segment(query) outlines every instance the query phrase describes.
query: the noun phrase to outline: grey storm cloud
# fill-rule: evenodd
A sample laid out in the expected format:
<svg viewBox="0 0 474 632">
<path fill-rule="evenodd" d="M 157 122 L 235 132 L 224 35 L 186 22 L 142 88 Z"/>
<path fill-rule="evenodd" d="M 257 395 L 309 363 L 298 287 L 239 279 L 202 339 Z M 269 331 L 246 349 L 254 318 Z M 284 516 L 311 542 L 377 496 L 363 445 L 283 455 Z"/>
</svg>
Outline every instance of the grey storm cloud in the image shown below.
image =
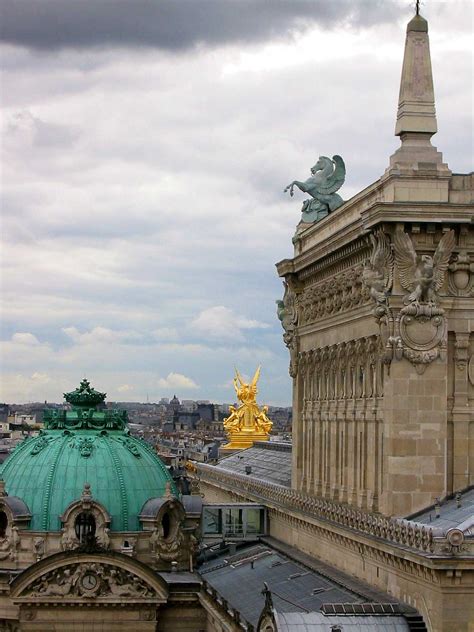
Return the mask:
<svg viewBox="0 0 474 632">
<path fill-rule="evenodd" d="M 363 22 L 372 24 L 392 20 L 400 3 L 394 0 L 159 0 L 83 0 L 74 3 L 70 0 L 1 0 L 0 39 L 7 43 L 37 49 L 85 48 L 92 46 L 150 47 L 173 51 L 189 49 L 198 44 L 215 45 L 239 41 L 252 42 L 289 34 L 296 30 L 303 30 L 317 23 L 327 26 L 343 23 L 357 27 Z"/>
</svg>

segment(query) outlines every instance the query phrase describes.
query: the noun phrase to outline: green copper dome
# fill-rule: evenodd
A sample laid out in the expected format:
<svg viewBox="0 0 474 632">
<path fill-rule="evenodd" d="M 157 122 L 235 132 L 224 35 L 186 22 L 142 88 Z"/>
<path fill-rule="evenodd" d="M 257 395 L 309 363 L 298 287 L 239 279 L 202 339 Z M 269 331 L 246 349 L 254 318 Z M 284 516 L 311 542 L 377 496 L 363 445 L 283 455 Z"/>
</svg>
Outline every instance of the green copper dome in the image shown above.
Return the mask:
<svg viewBox="0 0 474 632">
<path fill-rule="evenodd" d="M 4 479 L 7 495 L 19 497 L 27 504 L 32 516 L 30 529 L 41 531 L 59 531 L 61 527 L 60 517 L 65 511 L 69 504 L 80 499 L 85 483 L 89 483 L 93 499 L 103 505 L 111 517 L 110 531 L 140 531 L 139 515 L 144 503 L 149 499 L 163 496 L 168 482 L 176 496 L 177 491 L 167 469 L 148 444 L 130 435 L 127 426 L 127 412 L 122 410 L 98 410 L 86 407 L 79 388 L 73 393 L 79 393 L 78 400 L 73 410 L 44 410 L 45 429 L 36 437 L 26 439 L 18 445 L 0 469 L 0 479 Z M 98 392 L 91 389 L 92 397 Z"/>
</svg>

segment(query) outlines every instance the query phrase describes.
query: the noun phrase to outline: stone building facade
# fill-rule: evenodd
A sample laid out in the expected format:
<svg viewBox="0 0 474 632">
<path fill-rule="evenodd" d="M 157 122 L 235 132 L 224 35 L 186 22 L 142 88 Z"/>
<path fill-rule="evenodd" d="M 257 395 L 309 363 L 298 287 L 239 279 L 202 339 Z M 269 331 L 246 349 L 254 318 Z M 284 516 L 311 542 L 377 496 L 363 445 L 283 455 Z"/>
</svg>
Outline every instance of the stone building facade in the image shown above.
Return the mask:
<svg viewBox="0 0 474 632">
<path fill-rule="evenodd" d="M 430 139 L 437 129 L 427 27 L 422 16 L 415 16 L 408 26 L 396 128 L 401 144 L 382 177 L 328 216 L 297 235 L 294 259 L 281 261 L 276 268 L 286 284 L 285 302 L 294 315 L 295 326 L 285 334 L 292 356 L 291 370 L 294 380 L 294 437 L 293 488 L 388 515 L 407 516 L 474 483 L 474 377 L 470 360 L 474 347 L 474 230 L 472 225 L 474 186 L 473 174 L 453 175 Z"/>
<path fill-rule="evenodd" d="M 315 223 L 300 224 L 294 239 L 294 257 L 276 264 L 285 289 L 278 311 L 290 357 L 290 374 L 293 379 L 293 446 L 291 487 L 225 470 L 225 462 L 215 467 L 197 466 L 206 501 L 253 501 L 268 507 L 269 535 L 418 609 L 431 632 L 469 632 L 474 624 L 474 294 L 474 174 L 453 174 L 430 141 L 437 128 L 427 22 L 418 14 L 408 23 L 395 133 L 402 141 L 381 178 Z"/>
</svg>

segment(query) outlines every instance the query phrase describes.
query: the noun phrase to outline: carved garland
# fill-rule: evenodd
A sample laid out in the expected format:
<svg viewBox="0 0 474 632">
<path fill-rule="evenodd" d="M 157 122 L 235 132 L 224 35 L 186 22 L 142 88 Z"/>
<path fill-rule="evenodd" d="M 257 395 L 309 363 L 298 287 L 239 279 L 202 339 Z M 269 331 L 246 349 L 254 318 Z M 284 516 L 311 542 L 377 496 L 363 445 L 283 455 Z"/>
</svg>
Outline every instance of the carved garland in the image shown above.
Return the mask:
<svg viewBox="0 0 474 632">
<path fill-rule="evenodd" d="M 346 271 L 336 275 L 314 286 L 309 287 L 300 297 L 300 325 L 306 325 L 336 314 L 367 304 L 370 300 L 370 291 L 362 282 L 363 265 L 358 265 Z"/>
</svg>

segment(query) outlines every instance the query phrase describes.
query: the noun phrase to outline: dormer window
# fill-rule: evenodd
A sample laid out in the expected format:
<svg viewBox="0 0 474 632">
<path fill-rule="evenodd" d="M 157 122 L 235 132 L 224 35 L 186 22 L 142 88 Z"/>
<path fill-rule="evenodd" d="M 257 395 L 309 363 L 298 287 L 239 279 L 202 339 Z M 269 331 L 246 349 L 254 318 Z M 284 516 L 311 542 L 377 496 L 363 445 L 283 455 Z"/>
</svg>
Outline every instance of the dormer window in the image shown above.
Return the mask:
<svg viewBox="0 0 474 632">
<path fill-rule="evenodd" d="M 6 533 L 8 525 L 8 517 L 6 513 L 4 511 L 0 511 L 0 538 L 2 539 L 6 537 Z"/>
<path fill-rule="evenodd" d="M 171 529 L 171 523 L 170 516 L 168 512 L 165 512 L 162 518 L 162 525 L 163 537 L 165 540 L 169 538 Z"/>
<path fill-rule="evenodd" d="M 85 543 L 90 541 L 95 535 L 96 529 L 96 522 L 94 517 L 92 513 L 88 512 L 81 512 L 77 517 L 75 521 L 75 532 L 76 536 L 81 543 Z"/>
</svg>

